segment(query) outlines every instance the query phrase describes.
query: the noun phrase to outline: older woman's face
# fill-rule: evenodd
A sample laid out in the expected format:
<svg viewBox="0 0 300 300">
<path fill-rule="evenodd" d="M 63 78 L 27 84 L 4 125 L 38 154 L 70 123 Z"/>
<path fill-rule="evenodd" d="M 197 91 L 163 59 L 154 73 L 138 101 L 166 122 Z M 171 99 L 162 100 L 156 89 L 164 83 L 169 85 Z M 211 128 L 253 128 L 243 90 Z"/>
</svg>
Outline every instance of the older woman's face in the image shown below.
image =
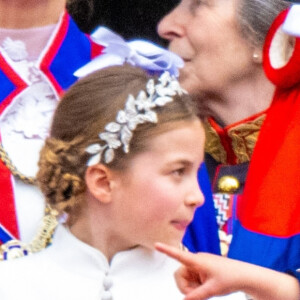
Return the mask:
<svg viewBox="0 0 300 300">
<path fill-rule="evenodd" d="M 211 93 L 223 93 L 227 88 L 248 76 L 253 65 L 252 60 L 253 50 L 245 39 L 241 35 L 236 19 L 236 12 L 237 0 L 181 0 L 178 6 L 161 20 L 158 27 L 158 31 L 161 37 L 168 39 L 170 43 L 169 48 L 183 58 L 185 62 L 185 66 L 181 71 L 180 79 L 183 86 L 192 94 L 197 94 L 202 92 Z"/>
</svg>

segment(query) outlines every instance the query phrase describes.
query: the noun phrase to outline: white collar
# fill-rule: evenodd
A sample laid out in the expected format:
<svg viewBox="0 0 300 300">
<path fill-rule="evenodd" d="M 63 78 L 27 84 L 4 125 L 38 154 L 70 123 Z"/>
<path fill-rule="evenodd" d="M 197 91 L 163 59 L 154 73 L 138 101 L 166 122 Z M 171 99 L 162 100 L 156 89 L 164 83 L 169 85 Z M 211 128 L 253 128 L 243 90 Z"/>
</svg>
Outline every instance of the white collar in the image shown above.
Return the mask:
<svg viewBox="0 0 300 300">
<path fill-rule="evenodd" d="M 156 270 L 162 266 L 166 260 L 170 260 L 164 254 L 141 247 L 137 247 L 129 250 L 117 253 L 113 258 L 110 264 L 103 253 L 78 239 L 65 227 L 63 225 L 59 225 L 55 232 L 53 239 L 53 244 L 49 246 L 46 250 L 51 259 L 70 271 L 88 277 L 95 278 L 99 278 L 99 272 L 103 274 L 103 271 L 112 275 L 116 274 L 132 272 L 136 273 L 142 270 L 149 272 Z M 178 264 L 174 260 L 175 265 Z M 138 269 L 136 267 L 138 263 Z"/>
</svg>

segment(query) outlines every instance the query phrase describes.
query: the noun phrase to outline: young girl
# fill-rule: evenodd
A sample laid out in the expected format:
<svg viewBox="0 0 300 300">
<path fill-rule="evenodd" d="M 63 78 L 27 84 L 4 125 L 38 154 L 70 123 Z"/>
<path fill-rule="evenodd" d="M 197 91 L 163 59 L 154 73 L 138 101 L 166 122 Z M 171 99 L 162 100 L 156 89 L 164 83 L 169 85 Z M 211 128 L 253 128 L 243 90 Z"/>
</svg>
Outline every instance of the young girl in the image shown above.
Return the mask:
<svg viewBox="0 0 300 300">
<path fill-rule="evenodd" d="M 37 179 L 48 204 L 66 218 L 66 224 L 57 226 L 52 243 L 44 251 L 19 259 L 2 262 L 0 270 L 0 299 L 57 299 L 147 300 L 160 299 L 181 300 L 183 296 L 178 290 L 172 275 L 179 264 L 154 250 L 154 243 L 158 241 L 175 246 L 179 245 L 185 230 L 192 219 L 195 209 L 204 202 L 197 181 L 197 170 L 203 159 L 204 131 L 193 104 L 174 78 L 165 72 L 158 78 L 148 76 L 143 70 L 129 66 L 107 68 L 96 72 L 78 81 L 64 96 L 55 113 L 50 135 L 41 152 Z"/>
</svg>

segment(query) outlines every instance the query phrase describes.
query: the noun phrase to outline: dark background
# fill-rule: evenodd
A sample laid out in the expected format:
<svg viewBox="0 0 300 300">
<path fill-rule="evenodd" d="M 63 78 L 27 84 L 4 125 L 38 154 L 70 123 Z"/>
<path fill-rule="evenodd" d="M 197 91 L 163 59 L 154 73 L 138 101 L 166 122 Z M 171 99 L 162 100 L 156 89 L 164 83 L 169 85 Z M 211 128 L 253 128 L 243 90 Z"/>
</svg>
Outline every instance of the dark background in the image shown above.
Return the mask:
<svg viewBox="0 0 300 300">
<path fill-rule="evenodd" d="M 67 9 L 82 31 L 89 33 L 99 25 L 104 25 L 122 36 L 127 40 L 137 38 L 144 38 L 160 44 L 166 47 L 166 42 L 159 37 L 156 32 L 157 24 L 164 15 L 179 3 L 179 0 L 107 0 L 71 0 L 67 5 Z"/>
</svg>

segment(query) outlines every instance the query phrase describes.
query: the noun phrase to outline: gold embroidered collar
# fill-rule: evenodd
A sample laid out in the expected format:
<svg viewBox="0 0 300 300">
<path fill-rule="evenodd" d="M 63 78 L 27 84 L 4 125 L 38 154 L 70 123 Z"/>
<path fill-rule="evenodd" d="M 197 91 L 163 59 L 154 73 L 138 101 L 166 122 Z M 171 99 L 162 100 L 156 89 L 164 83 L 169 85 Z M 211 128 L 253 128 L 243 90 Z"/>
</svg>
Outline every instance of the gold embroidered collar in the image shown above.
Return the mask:
<svg viewBox="0 0 300 300">
<path fill-rule="evenodd" d="M 215 122 L 212 118 L 208 118 L 205 122 L 206 139 L 205 152 L 209 154 L 218 162 L 224 164 L 237 164 L 251 161 L 250 160 L 261 128 L 266 115 L 266 111 L 255 115 L 240 122 L 224 127 L 222 127 Z"/>
</svg>

